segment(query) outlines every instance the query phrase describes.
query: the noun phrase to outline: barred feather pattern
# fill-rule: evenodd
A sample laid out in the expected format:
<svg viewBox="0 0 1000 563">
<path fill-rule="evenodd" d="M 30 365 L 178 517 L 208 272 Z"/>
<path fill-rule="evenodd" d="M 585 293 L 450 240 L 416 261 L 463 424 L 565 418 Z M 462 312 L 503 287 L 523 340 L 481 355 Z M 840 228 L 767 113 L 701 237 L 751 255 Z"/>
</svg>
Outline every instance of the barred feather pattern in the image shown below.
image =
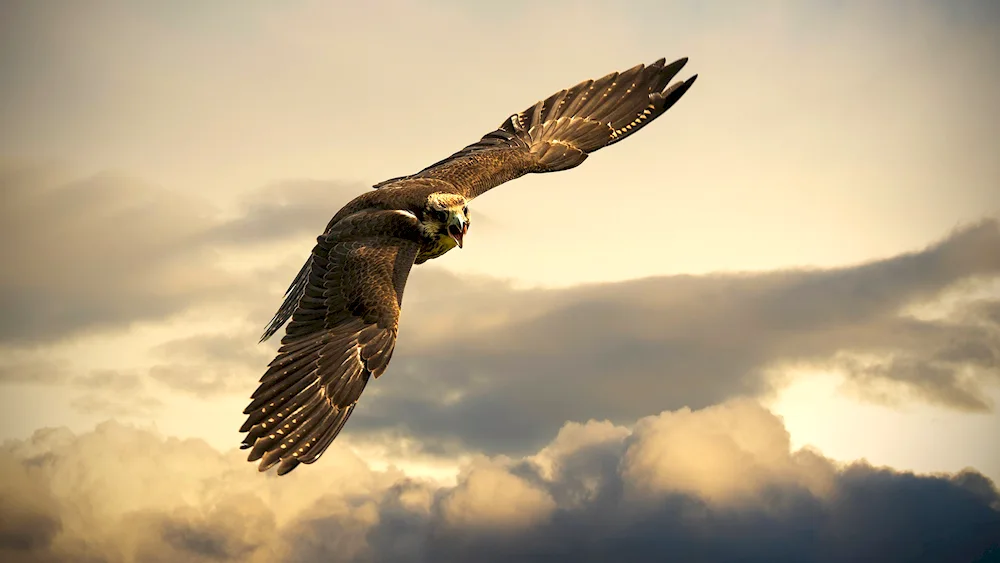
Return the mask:
<svg viewBox="0 0 1000 563">
<path fill-rule="evenodd" d="M 240 431 L 246 433 L 241 447 L 250 450 L 248 461 L 258 461 L 261 472 L 277 465 L 277 474 L 284 475 L 302 463 L 311 463 L 317 460 L 342 430 L 371 377 L 381 375 L 389 364 L 396 339 L 403 288 L 420 246 L 420 233 L 416 218 L 391 211 L 366 210 L 343 219 L 320 238 L 271 324 L 279 327 L 289 318 L 281 319 L 282 311 L 292 311 L 279 352 L 266 370 L 244 413 L 248 416 Z"/>
<path fill-rule="evenodd" d="M 669 83 L 688 61 L 685 57 L 668 65 L 663 58 L 649 65 L 639 65 L 622 72 L 615 72 L 595 80 L 588 80 L 558 92 L 505 120 L 498 129 L 487 134 L 478 141 L 413 175 L 396 178 L 377 184 L 376 188 L 388 187 L 402 180 L 417 178 L 434 178 L 448 181 L 470 200 L 494 187 L 528 173 L 542 173 L 571 169 L 582 163 L 590 153 L 623 140 L 644 127 L 664 113 L 678 101 L 695 82 L 697 75 L 681 82 Z"/>
</svg>

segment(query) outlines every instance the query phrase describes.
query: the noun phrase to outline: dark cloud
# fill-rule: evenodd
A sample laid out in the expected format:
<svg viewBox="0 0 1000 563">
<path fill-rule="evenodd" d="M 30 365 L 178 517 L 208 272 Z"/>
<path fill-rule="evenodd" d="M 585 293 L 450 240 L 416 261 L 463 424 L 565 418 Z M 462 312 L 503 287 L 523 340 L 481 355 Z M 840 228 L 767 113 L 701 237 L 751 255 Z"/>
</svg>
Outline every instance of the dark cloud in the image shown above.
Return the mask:
<svg viewBox="0 0 1000 563">
<path fill-rule="evenodd" d="M 569 423 L 545 447 L 523 459 L 479 458 L 466 465 L 452 486 L 414 480 L 394 470 L 375 471 L 335 443 L 321 472 L 276 478 L 258 473 L 235 451 L 223 454 L 194 439 L 183 441 L 109 422 L 81 436 L 43 430 L 28 440 L 7 442 L 0 451 L 0 556 L 31 555 L 35 561 L 357 561 L 380 562 L 664 560 L 823 563 L 863 561 L 969 563 L 1000 542 L 1000 494 L 990 480 L 970 469 L 953 475 L 917 475 L 856 463 L 842 467 L 809 450 L 792 451 L 781 420 L 751 401 L 737 400 L 698 411 L 683 409 L 643 418 L 630 430 L 607 422 Z"/>
<path fill-rule="evenodd" d="M 715 508 L 692 496 L 676 495 L 659 500 L 656 505 L 637 512 L 626 507 L 611 482 L 605 496 L 579 510 L 562 512 L 545 525 L 533 527 L 519 535 L 469 535 L 467 529 L 451 530 L 432 536 L 419 557 L 383 557 L 383 561 L 461 561 L 471 557 L 478 561 L 656 561 L 671 558 L 687 561 L 731 561 L 771 563 L 840 562 L 869 560 L 891 562 L 966 563 L 999 540 L 997 512 L 983 505 L 953 480 L 905 475 L 857 464 L 848 468 L 835 485 L 837 500 L 825 502 L 796 487 L 770 489 L 767 501 L 757 506 Z M 392 539 L 379 535 L 389 545 Z"/>
<path fill-rule="evenodd" d="M 0 259 L 9 266 L 0 273 L 0 342 L 20 345 L 51 342 L 87 331 L 121 329 L 136 321 L 159 320 L 206 301 L 239 299 L 256 290 L 243 291 L 246 278 L 233 275 L 217 265 L 223 252 L 300 236 L 313 236 L 343 203 L 366 188 L 329 182 L 291 182 L 270 186 L 249 194 L 238 214 L 227 219 L 200 199 L 188 197 L 119 174 L 107 173 L 67 181 L 52 169 L 0 162 L 0 222 L 6 240 L 17 242 L 4 245 Z"/>
<path fill-rule="evenodd" d="M 907 309 L 983 280 L 995 280 L 1000 270 L 1000 228 L 995 220 L 964 227 L 921 251 L 856 266 L 832 269 L 662 277 L 557 290 L 515 290 L 500 282 L 459 278 L 438 272 L 416 270 L 407 291 L 397 350 L 389 373 L 369 388 L 347 429 L 352 432 L 393 428 L 414 433 L 431 448 L 468 447 L 495 452 L 521 453 L 536 448 L 566 420 L 608 419 L 620 422 L 665 409 L 706 406 L 739 395 L 757 395 L 773 387 L 770 369 L 804 363 L 842 369 L 873 400 L 885 382 L 901 386 L 893 396 L 915 398 L 975 412 L 990 409 L 984 387 L 1000 381 L 1000 325 L 996 316 L 1000 300 L 980 298 L 941 318 L 914 317 Z"/>
</svg>

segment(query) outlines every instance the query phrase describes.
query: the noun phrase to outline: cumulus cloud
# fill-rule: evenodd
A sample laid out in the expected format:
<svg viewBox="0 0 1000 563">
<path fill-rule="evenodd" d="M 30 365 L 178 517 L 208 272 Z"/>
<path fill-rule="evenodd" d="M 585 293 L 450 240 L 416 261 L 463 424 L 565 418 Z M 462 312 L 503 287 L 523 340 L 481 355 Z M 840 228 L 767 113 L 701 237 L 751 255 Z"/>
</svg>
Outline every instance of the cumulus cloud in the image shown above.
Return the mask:
<svg viewBox="0 0 1000 563">
<path fill-rule="evenodd" d="M 641 420 L 630 438 L 631 444 L 622 461 L 621 469 L 627 492 L 638 498 L 658 497 L 675 493 L 695 495 L 711 503 L 750 502 L 760 500 L 754 497 L 774 487 L 802 485 L 818 497 L 828 490 L 833 470 L 816 463 L 814 454 L 801 453 L 801 461 L 789 455 L 790 439 L 780 420 L 755 403 L 745 400 L 713 406 L 694 413 L 687 409 Z"/>
<path fill-rule="evenodd" d="M 472 465 L 460 479 L 460 484 L 443 496 L 440 507 L 444 522 L 457 527 L 469 525 L 486 529 L 501 530 L 534 526 L 546 520 L 556 508 L 555 501 L 546 491 L 512 474 L 504 467 L 488 462 Z"/>
<path fill-rule="evenodd" d="M 566 425 L 547 446 L 525 458 L 479 458 L 464 468 L 453 485 L 413 479 L 393 468 L 377 472 L 343 446 L 334 444 L 321 470 L 281 477 L 257 473 L 238 451 L 218 452 L 199 440 L 180 440 L 109 421 L 80 436 L 64 430 L 44 430 L 25 441 L 8 441 L 0 450 L 0 556 L 13 561 L 429 561 L 504 560 L 595 561 L 610 558 L 657 561 L 668 555 L 692 560 L 781 562 L 898 561 L 969 562 L 1000 540 L 1000 494 L 989 480 L 971 469 L 955 475 L 914 475 L 857 463 L 842 467 L 811 451 L 791 451 L 781 420 L 751 401 L 738 400 L 704 409 L 667 412 L 641 419 L 631 429 L 602 421 Z"/>
</svg>

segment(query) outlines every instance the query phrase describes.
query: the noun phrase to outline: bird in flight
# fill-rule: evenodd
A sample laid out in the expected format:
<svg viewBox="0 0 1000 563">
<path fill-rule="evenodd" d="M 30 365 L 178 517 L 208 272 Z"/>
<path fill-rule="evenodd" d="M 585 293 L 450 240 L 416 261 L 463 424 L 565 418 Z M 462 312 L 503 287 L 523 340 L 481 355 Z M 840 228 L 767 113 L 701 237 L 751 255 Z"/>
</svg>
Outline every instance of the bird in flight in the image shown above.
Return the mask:
<svg viewBox="0 0 1000 563">
<path fill-rule="evenodd" d="M 285 294 L 285 299 L 264 332 L 261 343 L 288 322 L 281 345 L 244 412 L 248 416 L 240 431 L 246 433 L 241 448 L 251 450 L 247 459 L 264 471 L 276 465 L 279 476 L 318 459 L 343 428 L 371 377 L 378 378 L 387 368 L 395 345 L 403 293 L 410 268 L 461 246 L 470 226 L 469 202 L 492 188 L 526 174 L 561 171 L 579 166 L 591 153 L 629 137 L 667 111 L 690 89 L 697 76 L 670 84 L 688 60 L 684 58 L 665 65 L 665 59 L 584 82 L 558 92 L 503 121 L 499 128 L 450 156 L 414 174 L 383 181 L 345 205 L 332 218 Z"/>
</svg>

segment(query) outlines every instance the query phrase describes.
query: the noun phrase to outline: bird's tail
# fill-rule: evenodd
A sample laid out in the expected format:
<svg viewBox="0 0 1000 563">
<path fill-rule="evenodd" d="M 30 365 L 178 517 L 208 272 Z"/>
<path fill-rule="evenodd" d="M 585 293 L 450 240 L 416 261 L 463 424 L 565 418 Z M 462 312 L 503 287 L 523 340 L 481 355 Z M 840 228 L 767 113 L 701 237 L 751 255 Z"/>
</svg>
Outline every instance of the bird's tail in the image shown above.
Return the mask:
<svg viewBox="0 0 1000 563">
<path fill-rule="evenodd" d="M 639 65 L 623 72 L 615 72 L 598 79 L 585 81 L 571 88 L 562 90 L 507 119 L 496 133 L 507 132 L 527 144 L 538 165 L 538 172 L 549 172 L 570 169 L 585 161 L 588 154 L 630 136 L 667 111 L 694 83 L 697 75 L 681 82 L 669 83 L 686 63 L 688 58 L 683 58 L 668 65 L 661 59 L 647 66 Z"/>
</svg>

